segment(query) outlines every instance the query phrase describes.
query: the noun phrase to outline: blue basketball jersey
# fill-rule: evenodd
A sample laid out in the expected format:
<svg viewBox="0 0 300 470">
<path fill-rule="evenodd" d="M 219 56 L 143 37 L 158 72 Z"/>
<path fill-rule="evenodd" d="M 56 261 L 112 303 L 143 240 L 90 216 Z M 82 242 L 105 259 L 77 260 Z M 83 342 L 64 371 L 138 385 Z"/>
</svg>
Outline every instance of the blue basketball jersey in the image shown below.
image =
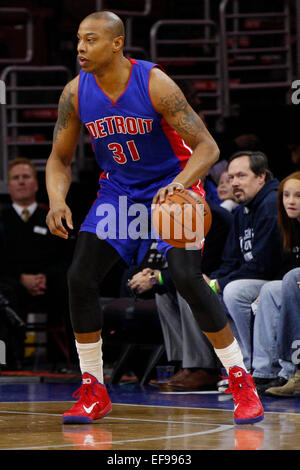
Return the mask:
<svg viewBox="0 0 300 470">
<path fill-rule="evenodd" d="M 149 78 L 151 70 L 156 64 L 140 60 L 129 59 L 132 67 L 127 87 L 115 103 L 102 91 L 94 75 L 81 71 L 79 79 L 79 117 L 89 131 L 96 159 L 99 166 L 111 180 L 120 185 L 142 188 L 157 182 L 159 187 L 159 180 L 165 179 L 170 175 L 170 180 L 176 176 L 184 166 L 192 151 L 154 108 L 149 95 Z"/>
<path fill-rule="evenodd" d="M 79 230 L 88 231 L 109 242 L 129 265 L 136 259 L 137 265 L 141 262 L 152 242 L 151 223 L 151 202 L 158 189 L 169 184 L 184 167 L 192 151 L 154 108 L 149 93 L 149 80 L 151 69 L 157 65 L 146 61 L 130 59 L 131 65 L 131 73 L 126 89 L 114 103 L 100 87 L 94 75 L 80 71 L 78 95 L 79 117 L 90 133 L 97 163 L 102 171 L 99 181 L 100 188 L 96 198 Z M 139 202 L 143 203 L 146 211 L 142 225 L 146 232 L 146 237 L 137 238 L 129 234 L 131 224 L 135 218 L 129 214 L 128 208 Z M 158 238 L 158 249 L 165 254 L 170 246 Z M 204 191 L 200 181 L 192 189 L 204 196 Z M 120 207 L 120 199 L 126 196 L 126 207 Z"/>
</svg>

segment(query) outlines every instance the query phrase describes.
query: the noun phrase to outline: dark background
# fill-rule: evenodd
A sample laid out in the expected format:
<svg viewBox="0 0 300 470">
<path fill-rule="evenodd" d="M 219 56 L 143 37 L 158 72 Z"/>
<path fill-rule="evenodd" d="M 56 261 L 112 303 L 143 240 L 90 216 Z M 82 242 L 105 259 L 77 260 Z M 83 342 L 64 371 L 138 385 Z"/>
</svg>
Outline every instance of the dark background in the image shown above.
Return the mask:
<svg viewBox="0 0 300 470">
<path fill-rule="evenodd" d="M 204 116 L 210 131 L 216 140 L 221 150 L 221 159 L 227 160 L 234 148 L 234 139 L 241 134 L 255 134 L 261 142 L 261 148 L 268 156 L 271 170 L 277 178 L 281 179 L 294 170 L 290 157 L 289 145 L 300 143 L 299 122 L 300 107 L 286 102 L 284 92 L 279 89 L 250 90 L 234 94 L 231 115 L 227 117 L 221 116 L 217 118 Z M 78 26 L 82 19 L 96 9 L 96 2 L 92 0 L 64 0 L 60 1 L 40 0 L 2 0 L 0 8 L 27 8 L 33 17 L 34 27 L 34 51 L 33 58 L 29 65 L 41 66 L 50 65 L 62 65 L 69 68 L 73 77 L 78 73 L 76 62 L 76 35 Z M 150 58 L 150 30 L 154 23 L 162 19 L 184 19 L 203 18 L 203 0 L 153 0 L 150 16 L 142 17 L 137 16 L 133 20 L 133 45 L 144 49 Z M 68 198 L 75 218 L 75 226 L 79 227 L 96 195 L 98 184 L 99 171 L 92 158 L 87 158 L 86 166 L 82 168 L 73 183 Z M 0 58 L 20 57 L 25 54 L 24 25 L 16 23 L 16 18 L 13 14 L 0 15 Z M 102 0 L 102 8 L 113 11 L 120 10 L 143 10 L 144 0 Z M 291 30 L 290 47 L 293 59 L 293 80 L 298 79 L 296 69 L 296 21 L 295 2 L 291 0 Z M 275 11 L 282 6 L 282 0 L 253 0 L 240 3 L 254 12 L 259 12 L 266 8 L 266 4 L 270 5 L 269 11 Z M 47 159 L 50 147 L 45 146 L 38 149 L 28 146 L 10 157 L 22 156 Z M 219 26 L 219 12 L 220 0 L 210 0 L 210 17 Z M 40 168 L 39 175 L 40 184 L 39 199 L 47 204 L 47 197 L 44 180 L 44 171 Z M 9 199 L 7 194 L 0 194 L 0 203 L 5 204 Z M 11 64 L 1 63 L 0 73 Z M 167 64 L 163 64 L 165 69 L 169 73 L 174 71 Z M 43 133 L 43 129 L 30 129 L 36 134 Z M 114 285 L 114 277 L 107 284 Z M 266 30 L 272 27 L 266 22 Z M 87 148 L 86 153 L 90 155 L 91 149 Z M 124 21 L 127 15 L 120 15 Z M 168 53 L 172 55 L 172 45 Z M 197 111 L 201 112 L 201 102 Z M 44 96 L 40 95 L 43 103 Z"/>
</svg>

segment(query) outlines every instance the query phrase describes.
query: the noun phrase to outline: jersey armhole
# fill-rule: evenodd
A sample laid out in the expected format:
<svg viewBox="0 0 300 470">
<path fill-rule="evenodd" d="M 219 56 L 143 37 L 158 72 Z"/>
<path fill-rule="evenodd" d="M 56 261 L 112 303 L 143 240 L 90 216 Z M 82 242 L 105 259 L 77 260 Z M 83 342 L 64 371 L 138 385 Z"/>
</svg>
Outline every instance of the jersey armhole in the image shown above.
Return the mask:
<svg viewBox="0 0 300 470">
<path fill-rule="evenodd" d="M 162 66 L 158 64 L 154 64 L 149 71 L 148 82 L 148 94 L 150 102 L 154 110 L 157 114 L 158 115 L 162 117 L 161 113 L 158 112 L 155 107 L 153 103 L 152 98 L 150 94 L 150 79 L 151 73 L 154 68 L 158 68 L 159 69 L 167 75 L 166 71 L 164 70 Z"/>
</svg>

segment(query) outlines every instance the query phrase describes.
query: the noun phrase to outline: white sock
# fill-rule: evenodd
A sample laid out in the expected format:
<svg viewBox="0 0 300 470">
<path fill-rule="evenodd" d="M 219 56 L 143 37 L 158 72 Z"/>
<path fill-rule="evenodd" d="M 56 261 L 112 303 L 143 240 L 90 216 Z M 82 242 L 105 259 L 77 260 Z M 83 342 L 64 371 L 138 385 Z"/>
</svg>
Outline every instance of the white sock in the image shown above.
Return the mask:
<svg viewBox="0 0 300 470">
<path fill-rule="evenodd" d="M 75 339 L 75 342 L 78 354 L 81 373 L 84 374 L 85 372 L 90 374 L 97 378 L 98 381 L 103 384 L 104 382 L 103 371 L 102 348 L 102 338 L 98 342 L 94 343 L 78 343 Z"/>
<path fill-rule="evenodd" d="M 225 348 L 218 349 L 214 348 L 216 354 L 225 368 L 228 374 L 229 372 L 229 368 L 235 366 L 241 367 L 242 368 L 246 371 L 247 371 L 245 366 L 244 363 L 243 358 L 240 347 L 236 339 L 234 337 L 234 340 L 230 345 Z"/>
</svg>

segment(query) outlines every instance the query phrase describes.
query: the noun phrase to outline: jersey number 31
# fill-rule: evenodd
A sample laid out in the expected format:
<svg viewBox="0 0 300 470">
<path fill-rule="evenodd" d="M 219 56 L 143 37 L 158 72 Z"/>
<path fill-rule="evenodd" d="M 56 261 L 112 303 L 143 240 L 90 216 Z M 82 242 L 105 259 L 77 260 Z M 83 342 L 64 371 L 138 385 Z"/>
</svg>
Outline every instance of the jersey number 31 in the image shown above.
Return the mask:
<svg viewBox="0 0 300 470">
<path fill-rule="evenodd" d="M 108 148 L 112 151 L 114 160 L 118 163 L 121 164 L 125 164 L 128 160 L 128 159 L 125 153 L 122 145 L 118 143 L 109 143 Z M 131 141 L 126 141 L 126 144 L 132 161 L 135 161 L 140 160 L 140 156 L 136 147 L 134 140 L 129 140 Z"/>
</svg>

